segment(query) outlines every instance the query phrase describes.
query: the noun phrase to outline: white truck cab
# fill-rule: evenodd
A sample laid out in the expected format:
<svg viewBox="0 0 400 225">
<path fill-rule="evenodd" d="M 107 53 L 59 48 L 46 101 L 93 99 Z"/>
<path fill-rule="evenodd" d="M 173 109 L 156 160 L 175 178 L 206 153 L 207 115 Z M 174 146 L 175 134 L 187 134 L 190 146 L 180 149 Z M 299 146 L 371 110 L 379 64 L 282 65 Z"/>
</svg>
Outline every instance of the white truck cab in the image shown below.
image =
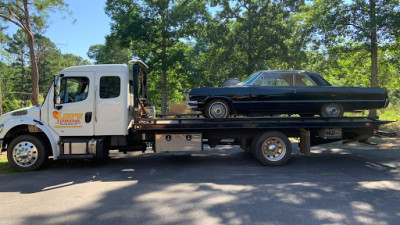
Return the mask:
<svg viewBox="0 0 400 225">
<path fill-rule="evenodd" d="M 54 159 L 63 158 L 90 158 L 99 154 L 104 155 L 104 145 L 102 141 L 108 138 L 116 144 L 126 144 L 125 137 L 128 133 L 133 121 L 134 110 L 139 111 L 134 96 L 135 92 L 133 70 L 135 70 L 137 80 L 147 67 L 142 61 L 132 61 L 133 67 L 121 64 L 117 65 L 95 65 L 71 67 L 59 72 L 42 105 L 13 111 L 0 116 L 0 148 L 6 147 L 8 151 L 8 160 L 17 170 L 26 171 L 39 168 L 47 156 L 52 155 Z M 98 146 L 99 140 L 102 146 Z"/>
<path fill-rule="evenodd" d="M 133 93 L 129 92 L 129 80 L 132 80 L 132 70 L 126 65 L 94 65 L 92 66 L 82 66 L 74 67 L 63 70 L 57 78 L 55 88 L 51 89 L 44 102 L 42 108 L 42 120 L 59 136 L 79 136 L 116 135 L 127 135 L 131 119 L 129 111 L 133 109 Z"/>
</svg>

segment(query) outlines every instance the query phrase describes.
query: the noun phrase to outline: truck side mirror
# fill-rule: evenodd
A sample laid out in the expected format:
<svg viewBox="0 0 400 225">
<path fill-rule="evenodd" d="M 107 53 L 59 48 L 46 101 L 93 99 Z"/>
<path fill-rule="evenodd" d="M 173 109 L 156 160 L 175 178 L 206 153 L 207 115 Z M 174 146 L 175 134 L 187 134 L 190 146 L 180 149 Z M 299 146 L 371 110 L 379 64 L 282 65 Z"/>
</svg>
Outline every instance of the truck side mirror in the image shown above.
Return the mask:
<svg viewBox="0 0 400 225">
<path fill-rule="evenodd" d="M 55 104 L 61 104 L 61 98 L 58 94 L 55 99 Z"/>
<path fill-rule="evenodd" d="M 62 106 L 58 105 L 61 104 L 61 99 L 60 95 L 61 87 L 61 79 L 63 79 L 59 76 L 55 76 L 54 87 L 54 108 L 58 109 L 57 110 L 61 109 Z"/>
<path fill-rule="evenodd" d="M 55 76 L 55 80 L 54 87 L 55 93 L 54 91 L 56 97 L 57 96 L 60 94 L 61 86 L 61 77 L 57 76 Z"/>
</svg>

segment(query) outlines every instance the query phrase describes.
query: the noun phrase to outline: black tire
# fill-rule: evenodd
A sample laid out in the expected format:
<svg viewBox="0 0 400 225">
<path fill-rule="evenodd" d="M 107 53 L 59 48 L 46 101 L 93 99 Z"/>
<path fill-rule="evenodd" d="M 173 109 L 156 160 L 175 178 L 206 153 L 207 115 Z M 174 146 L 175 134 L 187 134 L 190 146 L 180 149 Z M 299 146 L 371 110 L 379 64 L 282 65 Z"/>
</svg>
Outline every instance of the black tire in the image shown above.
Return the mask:
<svg viewBox="0 0 400 225">
<path fill-rule="evenodd" d="M 18 137 L 11 141 L 7 149 L 7 157 L 9 162 L 17 171 L 24 172 L 32 171 L 37 170 L 43 165 L 47 157 L 44 141 L 40 137 L 32 135 L 23 135 Z"/>
<path fill-rule="evenodd" d="M 342 117 L 344 113 L 344 110 L 342 105 L 337 103 L 326 103 L 328 104 L 324 104 L 321 108 L 320 115 L 323 117 Z"/>
<path fill-rule="evenodd" d="M 231 111 L 230 108 L 229 104 L 224 100 L 220 99 L 217 99 L 210 101 L 205 108 L 205 116 L 208 118 L 227 118 L 230 114 Z"/>
<path fill-rule="evenodd" d="M 267 132 L 263 134 L 259 135 L 253 143 L 252 150 L 253 154 L 259 161 L 261 163 L 266 166 L 281 166 L 285 165 L 291 156 L 292 148 L 291 144 L 287 136 L 280 132 L 274 131 L 270 131 L 272 132 Z"/>
</svg>

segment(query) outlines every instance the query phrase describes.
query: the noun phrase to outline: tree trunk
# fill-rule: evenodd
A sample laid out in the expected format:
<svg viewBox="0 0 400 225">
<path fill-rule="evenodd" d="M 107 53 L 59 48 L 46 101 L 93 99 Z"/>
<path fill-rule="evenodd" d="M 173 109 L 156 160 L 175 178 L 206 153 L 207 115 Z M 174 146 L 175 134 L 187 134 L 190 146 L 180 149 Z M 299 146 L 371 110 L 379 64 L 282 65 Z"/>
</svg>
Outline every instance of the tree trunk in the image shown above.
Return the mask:
<svg viewBox="0 0 400 225">
<path fill-rule="evenodd" d="M 248 20 L 249 24 L 248 25 L 248 37 L 247 59 L 247 70 L 249 73 L 253 73 L 255 69 L 253 63 L 253 23 L 252 8 L 251 3 L 249 3 Z"/>
<path fill-rule="evenodd" d="M 32 97 L 31 101 L 33 105 L 39 105 L 39 73 L 37 65 L 35 48 L 34 37 L 33 33 L 32 32 L 30 20 L 29 15 L 28 0 L 23 1 L 25 13 L 25 21 L 27 30 L 25 32 L 27 33 L 28 41 L 30 52 L 30 56 L 32 71 Z"/>
<path fill-rule="evenodd" d="M 0 78 L 0 115 L 2 115 L 2 98 L 1 83 L 2 83 L 1 80 L 1 76 Z"/>
<path fill-rule="evenodd" d="M 377 88 L 378 86 L 378 57 L 377 36 L 376 15 L 376 5 L 375 0 L 370 0 L 370 18 L 372 25 L 371 33 L 370 37 L 371 49 L 371 87 L 373 88 Z M 376 109 L 372 109 L 369 113 L 369 117 L 373 118 L 377 118 L 377 111 Z"/>
<path fill-rule="evenodd" d="M 163 37 L 162 40 L 162 77 L 163 87 L 162 91 L 163 95 L 162 100 L 162 115 L 167 115 L 167 99 L 168 95 L 167 88 L 167 72 L 166 59 L 165 61 L 166 55 L 166 50 L 167 46 L 166 41 L 166 37 Z"/>
</svg>

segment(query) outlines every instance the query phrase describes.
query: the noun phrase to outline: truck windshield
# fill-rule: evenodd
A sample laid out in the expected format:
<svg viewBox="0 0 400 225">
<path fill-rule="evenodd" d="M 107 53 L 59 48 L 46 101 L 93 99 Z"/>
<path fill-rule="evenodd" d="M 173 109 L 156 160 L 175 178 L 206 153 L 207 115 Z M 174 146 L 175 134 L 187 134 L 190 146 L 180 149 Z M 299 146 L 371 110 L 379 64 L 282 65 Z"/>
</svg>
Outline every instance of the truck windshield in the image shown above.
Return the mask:
<svg viewBox="0 0 400 225">
<path fill-rule="evenodd" d="M 252 74 L 244 80 L 236 85 L 239 86 L 249 86 L 253 84 L 255 80 L 257 80 L 259 75 L 262 73 L 259 71 L 257 72 L 256 72 Z"/>
</svg>

